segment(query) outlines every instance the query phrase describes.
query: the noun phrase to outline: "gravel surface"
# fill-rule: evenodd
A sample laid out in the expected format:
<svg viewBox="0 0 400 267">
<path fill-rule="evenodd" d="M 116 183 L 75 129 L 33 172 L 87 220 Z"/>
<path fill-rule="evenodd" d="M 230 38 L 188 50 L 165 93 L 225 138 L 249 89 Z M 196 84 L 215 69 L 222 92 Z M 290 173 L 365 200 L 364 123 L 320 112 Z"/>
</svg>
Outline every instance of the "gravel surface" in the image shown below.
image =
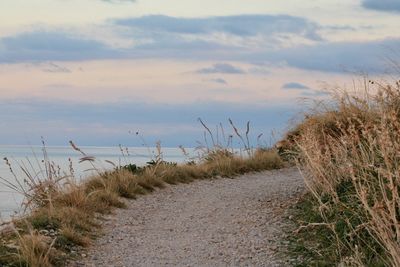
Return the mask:
<svg viewBox="0 0 400 267">
<path fill-rule="evenodd" d="M 104 222 L 104 235 L 95 242 L 87 252 L 82 252 L 84 259 L 70 266 L 215 266 L 287 266 L 291 263 L 281 255 L 285 245 L 283 229 L 289 222 L 285 211 L 304 190 L 303 179 L 296 168 L 284 169 L 244 175 L 233 179 L 224 178 L 198 181 L 188 184 L 182 184 L 168 187 L 159 191 L 128 202 L 128 208 L 118 210 Z"/>
</svg>

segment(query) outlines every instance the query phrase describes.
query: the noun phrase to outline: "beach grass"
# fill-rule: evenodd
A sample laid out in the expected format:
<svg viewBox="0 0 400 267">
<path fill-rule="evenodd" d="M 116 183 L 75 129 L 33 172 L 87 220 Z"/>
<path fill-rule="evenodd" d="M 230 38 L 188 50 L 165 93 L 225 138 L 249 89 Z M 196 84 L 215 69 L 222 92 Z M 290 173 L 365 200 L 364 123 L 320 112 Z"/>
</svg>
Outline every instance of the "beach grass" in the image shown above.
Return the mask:
<svg viewBox="0 0 400 267">
<path fill-rule="evenodd" d="M 203 179 L 213 179 L 221 177 L 233 177 L 244 173 L 281 168 L 285 165 L 276 150 L 259 148 L 238 155 L 231 149 L 217 145 L 210 147 L 204 147 L 204 152 L 197 162 L 191 160 L 181 164 L 166 162 L 162 159 L 161 147 L 158 143 L 156 157 L 145 166 L 139 167 L 133 164 L 128 164 L 124 166 L 115 166 L 114 170 L 104 171 L 95 168 L 94 159 L 86 154 L 71 142 L 72 148 L 82 154 L 82 161 L 87 161 L 92 164 L 96 174 L 78 182 L 74 179 L 60 174 L 54 166 L 46 158 L 46 179 L 38 179 L 28 174 L 29 189 L 21 190 L 25 195 L 27 204 L 30 211 L 24 216 L 13 221 L 12 226 L 14 230 L 1 237 L 0 252 L 0 266 L 61 266 L 72 257 L 79 257 L 79 250 L 90 245 L 95 238 L 101 233 L 101 222 L 106 214 L 110 214 L 116 208 L 126 208 L 126 199 L 134 199 L 142 195 L 151 193 L 167 186 Z"/>
<path fill-rule="evenodd" d="M 302 122 L 287 134 L 286 139 L 279 143 L 279 151 L 298 164 L 303 173 L 309 192 L 298 204 L 294 211 L 298 229 L 291 236 L 292 251 L 302 259 L 298 264 L 304 266 L 400 266 L 400 118 L 400 81 L 390 83 L 365 80 L 364 86 L 357 92 L 338 92 L 320 109 L 307 114 Z"/>
</svg>

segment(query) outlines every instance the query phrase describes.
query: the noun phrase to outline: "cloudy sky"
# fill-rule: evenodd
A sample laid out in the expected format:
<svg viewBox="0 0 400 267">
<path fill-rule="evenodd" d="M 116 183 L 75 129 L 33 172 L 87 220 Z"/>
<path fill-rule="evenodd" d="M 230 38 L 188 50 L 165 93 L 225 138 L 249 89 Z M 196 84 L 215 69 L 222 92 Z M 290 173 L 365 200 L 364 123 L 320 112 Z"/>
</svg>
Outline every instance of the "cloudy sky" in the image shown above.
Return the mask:
<svg viewBox="0 0 400 267">
<path fill-rule="evenodd" d="M 37 143 L 42 135 L 51 144 L 64 145 L 71 139 L 83 145 L 134 145 L 138 142 L 129 132 L 140 131 L 150 142 L 159 139 L 167 146 L 195 145 L 195 141 L 202 138 L 202 130 L 196 118 L 201 117 L 211 126 L 231 118 L 240 126 L 244 126 L 247 120 L 251 120 L 253 136 L 263 132 L 267 140 L 271 132 L 282 133 L 299 110 L 304 98 L 321 98 L 326 96 L 321 90 L 328 87 L 351 87 L 359 72 L 364 72 L 377 77 L 391 72 L 390 59 L 395 59 L 400 53 L 400 0 L 169 0 L 1 0 L 0 8 L 0 144 Z"/>
</svg>

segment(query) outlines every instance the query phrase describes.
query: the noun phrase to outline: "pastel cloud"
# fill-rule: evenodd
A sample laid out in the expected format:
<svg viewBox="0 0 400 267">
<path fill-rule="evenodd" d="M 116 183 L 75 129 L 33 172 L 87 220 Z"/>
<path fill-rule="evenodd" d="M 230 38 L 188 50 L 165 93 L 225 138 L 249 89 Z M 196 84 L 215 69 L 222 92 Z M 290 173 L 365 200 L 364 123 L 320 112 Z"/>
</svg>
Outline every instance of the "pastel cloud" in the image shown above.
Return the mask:
<svg viewBox="0 0 400 267">
<path fill-rule="evenodd" d="M 71 62 L 51 61 L 57 65 L 69 69 L 71 73 L 55 72 L 50 73 L 42 71 L 49 68 L 48 62 L 29 64 L 0 64 L 0 99 L 9 99 L 29 96 L 47 99 L 78 101 L 94 103 L 109 101 L 147 101 L 173 104 L 190 102 L 199 100 L 206 101 L 222 101 L 228 99 L 232 102 L 241 103 L 249 103 L 262 102 L 268 100 L 281 101 L 298 96 L 295 92 L 286 92 L 280 89 L 281 85 L 286 82 L 288 76 L 295 80 L 300 80 L 311 85 L 315 83 L 309 78 L 303 78 L 304 73 L 284 68 L 271 72 L 270 77 L 263 75 L 249 73 L 245 74 L 199 74 L 194 71 L 215 64 L 211 61 L 181 60 L 161 60 L 157 59 L 141 60 L 126 60 L 107 60 Z M 254 65 L 241 62 L 225 61 L 225 64 L 229 64 L 243 70 L 250 70 Z M 224 79 L 229 82 L 229 86 L 211 79 Z M 266 86 L 265 79 L 273 77 Z"/>
<path fill-rule="evenodd" d="M 200 61 L 235 61 L 276 65 L 285 65 L 302 69 L 329 72 L 361 71 L 372 72 L 383 72 L 385 63 L 382 59 L 385 50 L 398 47 L 400 43 L 400 38 L 385 39 L 376 41 L 340 42 L 333 42 L 323 41 L 318 32 L 321 26 L 304 18 L 282 15 L 244 15 L 235 16 L 196 18 L 179 18 L 164 16 L 147 16 L 135 18 L 122 19 L 111 21 L 110 27 L 124 27 L 128 30 L 123 32 L 119 37 L 134 42 L 132 46 L 123 48 L 111 47 L 100 41 L 94 40 L 88 36 L 75 34 L 63 30 L 25 32 L 10 36 L 0 38 L 0 62 L 70 61 L 113 59 L 188 59 Z M 211 67 L 200 69 L 199 73 L 244 73 L 245 71 L 223 63 L 219 63 Z M 289 42 L 293 36 L 304 40 L 296 43 Z"/>
</svg>

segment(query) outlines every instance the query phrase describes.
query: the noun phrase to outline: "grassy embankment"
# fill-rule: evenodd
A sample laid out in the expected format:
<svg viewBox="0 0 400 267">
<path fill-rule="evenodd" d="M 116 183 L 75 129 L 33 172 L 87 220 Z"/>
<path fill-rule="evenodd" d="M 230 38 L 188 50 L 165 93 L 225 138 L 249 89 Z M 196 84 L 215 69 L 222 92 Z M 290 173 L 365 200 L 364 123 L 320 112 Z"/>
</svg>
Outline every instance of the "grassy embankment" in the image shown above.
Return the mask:
<svg viewBox="0 0 400 267">
<path fill-rule="evenodd" d="M 283 163 L 276 151 L 258 148 L 255 152 L 250 152 L 248 138 L 249 124 L 246 133 L 245 138 L 233 127 L 249 155 L 245 156 L 235 155 L 232 150 L 219 145 L 219 141 L 215 141 L 211 132 L 207 127 L 203 125 L 209 134 L 214 145 L 211 149 L 207 148 L 205 153 L 197 163 L 176 164 L 163 161 L 160 149 L 157 157 L 147 167 L 138 167 L 134 165 L 119 166 L 110 172 L 98 171 L 98 174 L 79 183 L 69 177 L 63 176 L 45 155 L 43 172 L 46 178 L 40 180 L 27 172 L 25 183 L 29 185 L 28 189 L 21 192 L 26 196 L 27 205 L 31 210 L 26 217 L 13 221 L 15 228 L 1 237 L 0 250 L 0 266 L 62 266 L 67 258 L 71 257 L 71 251 L 75 251 L 81 247 L 88 247 L 93 239 L 101 233 L 100 221 L 105 214 L 111 213 L 114 208 L 125 208 L 125 203 L 123 199 L 133 199 L 141 195 L 150 193 L 169 184 L 187 183 L 199 179 L 210 179 L 220 177 L 231 177 L 248 172 L 281 168 Z M 93 159 L 71 143 L 74 149 L 83 154 L 82 160 L 93 164 Z M 228 139 L 228 146 L 231 141 L 232 135 Z M 17 185 L 15 190 L 22 190 Z"/>
<path fill-rule="evenodd" d="M 367 81 L 361 94 L 338 93 L 318 111 L 311 112 L 295 129 L 288 133 L 286 139 L 278 144 L 282 153 L 293 159 L 301 166 L 309 192 L 296 206 L 294 211 L 298 229 L 291 237 L 291 251 L 294 256 L 303 258 L 298 262 L 298 266 L 361 266 L 400 266 L 400 94 L 400 81 L 390 84 Z"/>
</svg>

